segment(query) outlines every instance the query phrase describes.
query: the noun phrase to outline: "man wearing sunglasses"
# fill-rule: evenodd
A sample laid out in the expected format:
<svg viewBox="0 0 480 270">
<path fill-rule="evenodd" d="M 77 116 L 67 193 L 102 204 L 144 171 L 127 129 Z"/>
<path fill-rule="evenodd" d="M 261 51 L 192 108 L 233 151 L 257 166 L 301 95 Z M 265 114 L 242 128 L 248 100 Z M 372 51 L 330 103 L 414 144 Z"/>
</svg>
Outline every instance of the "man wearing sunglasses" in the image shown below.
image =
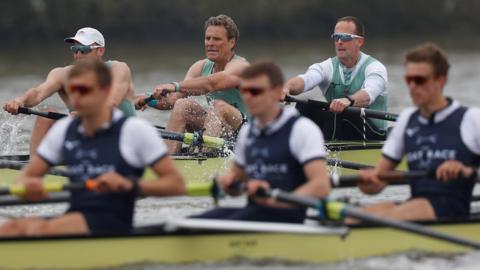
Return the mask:
<svg viewBox="0 0 480 270">
<path fill-rule="evenodd" d="M 296 104 L 300 112 L 313 120 L 321 127 L 326 139 L 342 139 L 349 140 L 364 139 L 364 135 L 368 139 L 385 139 L 386 122 L 382 120 L 367 119 L 366 124 L 360 117 L 341 114 L 348 106 L 365 107 L 386 112 L 387 100 L 387 72 L 385 66 L 374 58 L 360 51 L 365 41 L 365 34 L 364 25 L 355 17 L 347 16 L 337 20 L 332 37 L 335 47 L 336 56 L 310 66 L 306 73 L 290 79 L 286 84 L 285 93 L 295 95 L 311 90 L 318 85 L 326 99 L 330 104 L 330 112 L 323 111 L 323 109 L 310 104 Z M 367 127 L 364 132 L 365 123 Z"/>
<path fill-rule="evenodd" d="M 238 76 L 244 68 L 249 65 L 245 58 L 236 55 L 235 50 L 239 36 L 239 31 L 234 21 L 226 15 L 218 15 L 207 20 L 204 27 L 205 33 L 204 43 L 206 58 L 195 62 L 189 69 L 183 81 L 178 82 L 164 83 L 156 86 L 153 95 L 156 99 L 148 105 L 161 110 L 171 110 L 171 115 L 167 125 L 168 130 L 179 132 L 204 130 L 204 134 L 217 137 L 221 136 L 234 137 L 240 127 L 247 119 L 247 111 L 238 91 L 239 80 Z M 178 153 L 181 149 L 181 142 L 168 141 L 167 144 L 171 153 Z M 146 105 L 144 101 L 148 94 L 137 96 L 135 105 L 137 109 L 144 109 Z M 207 103 L 206 107 L 195 100 L 187 97 L 205 95 Z"/>
<path fill-rule="evenodd" d="M 294 108 L 288 107 L 283 109 L 277 104 L 283 93 L 283 74 L 277 65 L 269 61 L 262 61 L 253 64 L 242 72 L 240 92 L 248 110 L 254 118 L 240 130 L 235 150 L 235 159 L 230 171 L 217 179 L 222 188 L 233 195 L 238 194 L 238 183 L 243 183 L 250 197 L 247 206 L 243 208 L 216 208 L 195 218 L 204 218 L 276 222 L 303 223 L 306 209 L 255 197 L 258 188 L 278 188 L 293 192 L 297 194 L 317 198 L 323 198 L 327 196 L 330 190 L 330 184 L 327 172 L 322 132 L 310 119 L 300 116 Z"/>
<path fill-rule="evenodd" d="M 107 105 L 110 99 L 113 81 L 109 67 L 102 61 L 95 59 L 83 59 L 76 62 L 67 75 L 66 91 L 70 104 L 77 113 L 77 117 L 66 117 L 56 122 L 39 145 L 37 155 L 33 156 L 31 162 L 22 172 L 19 182 L 25 186 L 25 199 L 34 200 L 44 199 L 46 195 L 42 189 L 42 178 L 52 165 L 65 164 L 71 184 L 77 183 L 86 185 L 85 189 L 71 191 L 70 207 L 64 215 L 48 219 L 38 218 L 13 219 L 4 224 L 0 229 L 0 234 L 13 236 L 18 235 L 36 236 L 41 235 L 117 233 L 128 233 L 132 228 L 135 199 L 140 194 L 150 196 L 180 195 L 185 193 L 185 187 L 181 175 L 168 155 L 166 146 L 153 127 L 145 121 L 135 117 L 127 117 L 122 112 Z M 147 181 L 139 181 L 146 166 L 151 166 L 157 178 Z"/>
<path fill-rule="evenodd" d="M 57 92 L 59 96 L 65 104 L 70 112 L 73 110 L 66 93 L 65 86 L 67 75 L 72 66 L 71 64 L 65 67 L 58 67 L 51 70 L 44 82 L 37 86 L 30 89 L 21 96 L 9 101 L 3 106 L 4 110 L 14 115 L 18 114 L 18 107 L 34 107 L 52 95 Z M 134 115 L 135 111 L 132 100 L 134 94 L 130 69 L 126 63 L 117 61 L 107 61 L 106 63 L 110 67 L 113 77 L 112 91 L 107 104 L 111 108 L 116 107 L 120 108 L 126 115 Z M 71 44 L 70 49 L 73 55 L 75 61 L 86 58 L 102 59 L 105 52 L 105 41 L 103 36 L 97 29 L 87 27 L 79 29 L 74 37 L 65 38 L 65 42 Z M 46 118 L 38 117 L 34 126 L 30 143 L 30 154 L 35 154 L 38 145 L 49 129 L 55 121 Z M 52 109 L 46 109 L 50 111 L 55 111 Z"/>
<path fill-rule="evenodd" d="M 380 192 L 388 183 L 378 178 L 380 174 L 393 171 L 405 155 L 410 170 L 432 172 L 429 176 L 419 179 L 410 179 L 411 198 L 402 204 L 384 203 L 368 207 L 364 210 L 380 215 L 396 219 L 409 220 L 430 220 L 465 219 L 470 216 L 470 206 L 472 193 L 477 175 L 477 169 L 480 163 L 480 110 L 476 108 L 468 108 L 443 95 L 443 89 L 447 81 L 449 66 L 446 54 L 436 45 L 431 43 L 426 43 L 408 51 L 405 57 L 405 79 L 411 99 L 415 107 L 404 110 L 397 121 L 382 150 L 383 156 L 377 165 L 373 170 L 362 171 L 362 181 L 358 182 L 361 190 L 370 194 Z"/>
</svg>

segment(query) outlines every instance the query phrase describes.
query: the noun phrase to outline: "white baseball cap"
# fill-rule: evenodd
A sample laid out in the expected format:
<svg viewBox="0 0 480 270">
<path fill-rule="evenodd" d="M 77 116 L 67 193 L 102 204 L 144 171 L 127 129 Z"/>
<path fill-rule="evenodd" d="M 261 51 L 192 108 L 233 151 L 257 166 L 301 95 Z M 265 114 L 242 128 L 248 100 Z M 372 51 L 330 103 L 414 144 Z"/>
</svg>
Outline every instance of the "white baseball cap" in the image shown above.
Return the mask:
<svg viewBox="0 0 480 270">
<path fill-rule="evenodd" d="M 105 41 L 103 35 L 96 29 L 89 27 L 84 27 L 86 28 L 82 28 L 77 31 L 74 37 L 71 37 L 65 38 L 65 42 L 69 43 L 78 42 L 82 44 L 83 45 L 91 45 L 95 43 L 101 46 L 101 47 L 105 47 Z"/>
</svg>

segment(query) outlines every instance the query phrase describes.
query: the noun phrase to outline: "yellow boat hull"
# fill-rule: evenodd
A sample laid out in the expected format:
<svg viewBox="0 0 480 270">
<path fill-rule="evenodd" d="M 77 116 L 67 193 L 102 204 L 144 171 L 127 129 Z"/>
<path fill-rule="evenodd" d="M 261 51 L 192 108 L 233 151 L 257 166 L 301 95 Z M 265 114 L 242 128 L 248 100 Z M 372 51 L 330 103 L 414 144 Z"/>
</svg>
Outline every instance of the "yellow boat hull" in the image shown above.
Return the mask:
<svg viewBox="0 0 480 270">
<path fill-rule="evenodd" d="M 185 263 L 226 261 L 238 258 L 259 259 L 276 259 L 290 262 L 327 263 L 414 251 L 454 254 L 468 252 L 468 248 L 449 243 L 391 229 L 374 227 L 375 228 L 353 228 L 345 238 L 338 235 L 314 235 L 283 233 L 208 233 L 188 235 L 157 235 L 106 237 L 92 237 L 24 240 L 0 240 L 0 250 L 1 266 L 10 269 L 45 269 L 94 268 L 114 267 L 127 264 L 142 263 L 174 264 Z M 480 241 L 480 223 L 466 223 L 463 224 L 430 226 L 436 230 Z"/>
</svg>

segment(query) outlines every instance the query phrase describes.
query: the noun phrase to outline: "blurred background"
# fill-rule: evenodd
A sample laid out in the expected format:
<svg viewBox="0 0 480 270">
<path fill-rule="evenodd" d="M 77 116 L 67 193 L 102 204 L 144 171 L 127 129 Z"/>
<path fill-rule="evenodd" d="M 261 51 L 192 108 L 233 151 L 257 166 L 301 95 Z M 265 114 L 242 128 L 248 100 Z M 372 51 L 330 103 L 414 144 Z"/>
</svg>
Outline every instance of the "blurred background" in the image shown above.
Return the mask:
<svg viewBox="0 0 480 270">
<path fill-rule="evenodd" d="M 258 58 L 271 58 L 279 63 L 287 78 L 303 73 L 311 64 L 322 61 L 334 55 L 333 43 L 330 37 L 337 18 L 348 15 L 356 16 L 364 22 L 366 29 L 366 41 L 363 51 L 375 57 L 386 65 L 389 75 L 389 111 L 398 112 L 411 104 L 403 79 L 402 55 L 406 49 L 424 41 L 435 41 L 448 52 L 452 66 L 446 90 L 447 94 L 467 105 L 480 105 L 478 90 L 480 67 L 480 41 L 478 34 L 480 27 L 480 1 L 468 0 L 412 0 L 396 1 L 374 0 L 305 0 L 301 1 L 275 0 L 199 0 L 139 0 L 135 1 L 119 0 L 19 0 L 0 2 L 0 103 L 13 98 L 43 81 L 53 67 L 69 65 L 73 58 L 63 39 L 74 35 L 79 28 L 89 26 L 99 29 L 106 38 L 106 59 L 125 61 L 131 68 L 137 93 L 143 93 L 160 83 L 181 80 L 192 63 L 204 57 L 203 42 L 203 25 L 206 18 L 223 13 L 232 17 L 241 31 L 236 52 L 250 60 Z M 0 115 L 0 153 L 25 152 L 34 117 L 8 115 L 2 111 Z M 149 109 L 138 114 L 156 124 L 164 124 L 169 114 Z M 55 95 L 37 107 L 55 107 L 62 111 L 66 111 L 64 106 Z M 313 95 L 319 95 L 318 89 Z"/>
</svg>

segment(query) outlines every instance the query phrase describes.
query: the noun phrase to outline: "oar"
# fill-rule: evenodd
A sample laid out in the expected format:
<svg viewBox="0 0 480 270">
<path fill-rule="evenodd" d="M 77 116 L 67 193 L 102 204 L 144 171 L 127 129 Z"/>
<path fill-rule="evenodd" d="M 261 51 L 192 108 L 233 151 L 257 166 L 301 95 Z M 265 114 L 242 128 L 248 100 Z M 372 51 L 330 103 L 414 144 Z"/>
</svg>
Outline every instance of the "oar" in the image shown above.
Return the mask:
<svg viewBox="0 0 480 270">
<path fill-rule="evenodd" d="M 346 107 L 343 113 L 350 113 L 355 114 L 369 118 L 379 119 L 389 121 L 396 121 L 399 115 L 392 113 L 374 110 L 366 108 L 356 107 Z M 291 96 L 285 96 L 285 102 L 291 102 L 308 104 L 312 104 L 326 110 L 330 109 L 330 104 L 326 102 L 322 101 L 314 100 L 310 99 L 306 100 L 301 100 Z"/>
<path fill-rule="evenodd" d="M 43 112 L 39 111 L 24 107 L 19 107 L 18 112 L 22 114 L 31 115 L 35 115 L 51 119 L 56 120 L 58 120 L 66 116 L 66 114 L 59 113 L 55 112 Z"/>
<path fill-rule="evenodd" d="M 69 202 L 70 197 L 66 191 L 94 190 L 98 184 L 95 180 L 87 180 L 83 182 L 68 183 L 56 182 L 43 182 L 42 184 L 44 192 L 48 193 L 49 198 L 45 200 L 35 202 L 22 200 L 11 196 L 21 196 L 25 194 L 25 189 L 24 185 L 18 184 L 14 184 L 7 187 L 0 188 L 0 206 L 6 206 L 30 204 L 37 204 L 54 203 Z M 186 195 L 194 197 L 210 196 L 215 200 L 217 200 L 224 197 L 224 193 L 220 189 L 215 181 L 210 182 L 212 183 L 200 183 L 188 184 Z"/>
<path fill-rule="evenodd" d="M 373 165 L 363 164 L 354 162 L 346 161 L 338 159 L 327 159 L 327 164 L 331 166 L 336 166 L 348 169 L 358 170 L 363 169 L 375 167 Z"/>
<path fill-rule="evenodd" d="M 200 146 L 205 146 L 209 148 L 222 149 L 226 146 L 233 145 L 233 142 L 224 139 L 219 137 L 207 136 L 200 133 L 202 132 L 186 133 L 179 133 L 170 131 L 158 130 L 162 138 L 169 140 L 173 140 L 182 142 L 189 145 Z"/>
<path fill-rule="evenodd" d="M 406 184 L 405 180 L 410 179 L 415 179 L 429 177 L 435 177 L 435 171 L 391 171 L 378 175 L 379 179 L 386 181 L 391 185 L 404 185 Z M 356 174 L 351 175 L 341 175 L 343 176 L 333 175 L 331 177 L 331 182 L 334 187 L 355 187 L 357 182 L 361 180 L 360 175 Z"/>
<path fill-rule="evenodd" d="M 87 180 L 83 182 L 68 183 L 56 182 L 43 182 L 42 184 L 44 192 L 49 193 L 59 192 L 64 191 L 87 190 L 93 190 L 97 186 L 97 182 L 93 180 Z M 15 184 L 5 188 L 0 188 L 0 196 L 5 195 L 10 195 L 21 196 L 25 194 L 26 190 L 24 185 L 19 184 Z"/>
<path fill-rule="evenodd" d="M 365 222 L 385 226 L 431 238 L 441 240 L 476 249 L 480 249 L 480 243 L 478 242 L 439 232 L 414 223 L 389 219 L 364 212 L 354 207 L 341 202 L 325 200 L 320 200 L 315 198 L 302 196 L 280 190 L 281 189 L 276 189 L 272 190 L 260 190 L 257 195 L 272 198 L 277 201 L 284 202 L 304 207 L 314 208 L 317 209 L 327 217 L 334 220 L 342 220 L 346 217 L 353 218 Z"/>
</svg>

